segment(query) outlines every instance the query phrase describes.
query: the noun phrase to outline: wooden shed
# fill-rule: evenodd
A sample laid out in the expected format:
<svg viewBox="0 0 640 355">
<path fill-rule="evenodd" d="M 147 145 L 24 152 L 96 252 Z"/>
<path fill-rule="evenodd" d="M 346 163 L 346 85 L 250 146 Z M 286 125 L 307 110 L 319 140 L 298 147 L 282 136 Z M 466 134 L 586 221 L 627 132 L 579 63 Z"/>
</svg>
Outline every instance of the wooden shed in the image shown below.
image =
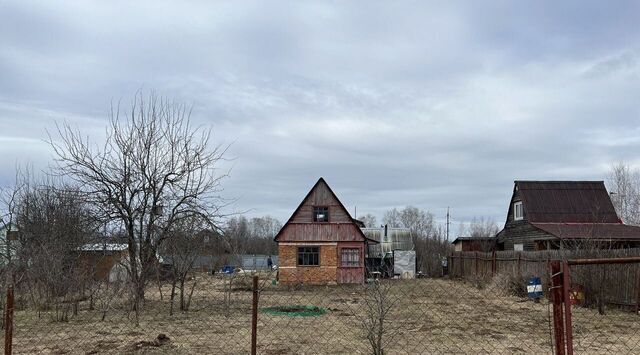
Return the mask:
<svg viewBox="0 0 640 355">
<path fill-rule="evenodd" d="M 325 284 L 348 283 L 363 283 L 365 275 L 365 255 L 366 243 L 375 241 L 367 239 L 354 220 L 323 178 L 320 178 L 305 197 L 276 236 L 274 240 L 278 243 L 279 259 L 279 281 L 284 284 Z"/>
</svg>

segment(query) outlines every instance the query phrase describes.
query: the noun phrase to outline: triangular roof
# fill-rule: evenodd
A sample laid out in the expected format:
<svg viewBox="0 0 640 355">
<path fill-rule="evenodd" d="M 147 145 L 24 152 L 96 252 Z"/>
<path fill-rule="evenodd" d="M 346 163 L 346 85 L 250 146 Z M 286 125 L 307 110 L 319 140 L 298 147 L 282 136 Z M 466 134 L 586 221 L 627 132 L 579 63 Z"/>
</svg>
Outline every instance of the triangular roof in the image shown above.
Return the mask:
<svg viewBox="0 0 640 355">
<path fill-rule="evenodd" d="M 366 240 L 376 243 L 376 241 L 366 237 L 366 236 L 358 226 L 355 222 L 353 218 L 337 196 L 328 184 L 321 176 L 314 185 L 309 191 L 301 202 L 283 226 L 275 237 L 273 241 L 278 241 L 278 239 L 281 234 L 291 222 L 305 204 L 314 191 L 322 184 L 326 187 L 331 194 L 334 199 L 338 202 L 338 205 L 349 218 L 351 222 L 358 232 L 359 236 L 361 236 L 363 241 Z"/>
<path fill-rule="evenodd" d="M 523 202 L 527 220 L 532 223 L 613 223 L 620 224 L 622 220 L 619 219 L 603 181 L 525 181 L 515 180 L 514 194 L 518 191 Z"/>
</svg>

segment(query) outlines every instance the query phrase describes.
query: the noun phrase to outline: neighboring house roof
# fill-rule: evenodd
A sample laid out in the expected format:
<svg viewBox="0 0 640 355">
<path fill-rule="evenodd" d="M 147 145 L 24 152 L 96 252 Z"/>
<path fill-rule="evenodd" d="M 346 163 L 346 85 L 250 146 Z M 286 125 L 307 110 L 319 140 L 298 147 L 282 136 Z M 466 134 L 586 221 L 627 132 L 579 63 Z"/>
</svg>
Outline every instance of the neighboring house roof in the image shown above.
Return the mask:
<svg viewBox="0 0 640 355">
<path fill-rule="evenodd" d="M 621 223 L 605 187 L 603 181 L 515 181 L 515 185 L 519 192 L 524 205 L 526 219 L 532 223 Z"/>
<path fill-rule="evenodd" d="M 367 240 L 373 242 L 377 242 L 369 238 L 362 232 L 353 218 L 337 196 L 326 182 L 321 176 L 301 202 L 274 238 L 275 241 L 278 241 L 279 237 L 286 229 L 289 224 L 290 224 L 301 208 L 309 198 L 316 188 L 322 184 L 324 184 L 333 197 L 338 203 L 339 206 L 349 218 L 353 226 L 357 231 L 358 235 L 361 236 L 363 241 Z M 314 224 L 310 226 L 305 226 L 308 230 L 307 234 L 316 234 L 319 232 L 318 228 L 328 231 L 330 235 L 324 237 L 329 237 L 332 235 L 338 235 L 337 230 L 329 231 L 330 228 L 337 229 L 342 226 L 331 223 L 327 223 L 325 224 Z M 322 238 L 329 242 L 331 238 Z M 349 223 L 345 223 L 343 224 L 349 225 Z"/>
<path fill-rule="evenodd" d="M 567 223 L 532 223 L 533 226 L 557 237 L 563 239 L 579 239 L 618 240 L 635 240 L 640 239 L 640 227 L 627 225 L 620 223 Z"/>
<path fill-rule="evenodd" d="M 489 241 L 494 241 L 497 239 L 494 237 L 458 237 L 452 241 L 451 244 L 454 244 L 458 242 L 469 241 L 476 241 L 480 242 Z"/>
<path fill-rule="evenodd" d="M 94 243 L 92 244 L 86 244 L 78 248 L 81 251 L 123 251 L 128 249 L 128 245 L 126 244 L 99 243 Z"/>
<path fill-rule="evenodd" d="M 533 226 L 546 233 L 561 239 L 587 239 L 591 238 L 601 240 L 640 240 L 640 227 L 624 225 L 618 216 L 603 181 L 526 181 L 516 180 L 514 188 L 514 195 L 518 193 L 524 207 L 525 220 Z M 513 213 L 510 205 L 509 214 Z M 505 229 L 498 234 L 503 235 Z"/>
</svg>

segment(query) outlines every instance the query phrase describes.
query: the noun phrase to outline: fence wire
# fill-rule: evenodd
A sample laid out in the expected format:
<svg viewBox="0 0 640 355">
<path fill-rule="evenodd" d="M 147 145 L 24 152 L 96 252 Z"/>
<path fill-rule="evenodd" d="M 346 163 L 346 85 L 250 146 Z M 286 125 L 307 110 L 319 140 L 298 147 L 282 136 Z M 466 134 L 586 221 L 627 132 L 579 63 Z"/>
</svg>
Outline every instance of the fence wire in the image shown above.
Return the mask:
<svg viewBox="0 0 640 355">
<path fill-rule="evenodd" d="M 640 353 L 640 320 L 638 312 L 640 264 L 634 263 L 622 264 L 572 265 L 570 269 L 571 281 L 570 289 L 573 342 L 573 348 L 576 353 Z"/>
<path fill-rule="evenodd" d="M 309 285 L 303 282 L 284 284 L 279 282 L 277 269 L 244 270 L 219 266 L 191 268 L 186 274 L 178 275 L 171 268 L 161 267 L 147 279 L 141 299 L 136 308 L 134 287 L 129 280 L 118 273 L 118 264 L 113 255 L 104 254 L 99 257 L 70 259 L 58 269 L 25 268 L 13 270 L 12 275 L 1 280 L 12 280 L 14 295 L 12 353 L 77 354 L 154 352 L 161 353 L 247 354 L 251 352 L 253 296 L 258 295 L 256 349 L 258 354 L 388 354 L 487 353 L 553 353 L 552 313 L 546 295 L 536 302 L 528 297 L 526 286 L 529 276 L 538 276 L 547 281 L 546 268 L 540 276 L 524 263 L 536 264 L 523 255 L 518 268 L 510 256 L 486 254 L 466 253 L 464 258 L 451 258 L 442 277 L 375 279 L 371 273 L 364 284 Z M 582 286 L 584 302 L 573 307 L 575 353 L 640 353 L 640 328 L 637 315 L 638 267 L 614 265 L 602 266 L 572 266 L 573 282 Z M 258 276 L 258 288 L 254 289 L 252 283 L 253 276 Z"/>
</svg>

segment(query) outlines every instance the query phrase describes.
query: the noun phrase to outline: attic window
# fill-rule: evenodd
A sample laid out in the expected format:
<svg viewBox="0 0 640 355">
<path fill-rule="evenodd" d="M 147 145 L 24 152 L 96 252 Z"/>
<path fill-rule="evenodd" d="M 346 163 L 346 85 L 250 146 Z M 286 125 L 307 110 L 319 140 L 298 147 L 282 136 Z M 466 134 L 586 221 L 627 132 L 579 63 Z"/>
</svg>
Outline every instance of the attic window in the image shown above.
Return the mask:
<svg viewBox="0 0 640 355">
<path fill-rule="evenodd" d="M 523 209 L 522 202 L 520 201 L 516 202 L 514 202 L 513 206 L 514 220 L 523 220 L 524 216 L 523 213 Z"/>
<path fill-rule="evenodd" d="M 313 210 L 313 221 L 316 222 L 329 222 L 329 208 L 325 206 L 324 207 L 316 206 L 315 206 Z"/>
</svg>

